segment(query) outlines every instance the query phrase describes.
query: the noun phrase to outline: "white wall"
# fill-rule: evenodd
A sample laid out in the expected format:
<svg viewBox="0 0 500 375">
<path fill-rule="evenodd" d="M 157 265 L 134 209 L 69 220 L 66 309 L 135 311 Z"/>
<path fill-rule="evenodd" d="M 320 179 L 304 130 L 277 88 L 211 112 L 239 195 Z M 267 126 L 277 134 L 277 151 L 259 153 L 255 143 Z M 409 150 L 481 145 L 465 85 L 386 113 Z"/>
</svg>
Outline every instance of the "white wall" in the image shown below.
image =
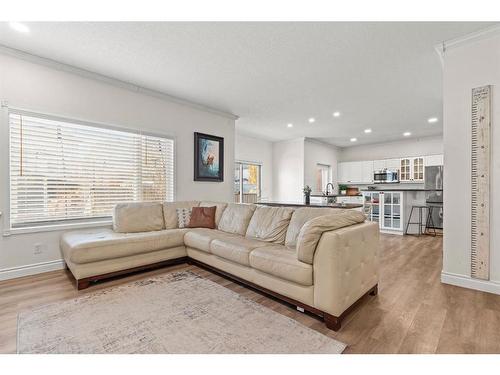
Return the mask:
<svg viewBox="0 0 500 375">
<path fill-rule="evenodd" d="M 470 41 L 447 48 L 444 58 L 444 141 L 445 159 L 444 180 L 446 181 L 444 195 L 444 210 L 445 214 L 444 231 L 444 253 L 442 281 L 500 293 L 500 231 L 495 230 L 500 224 L 500 130 L 500 96 L 497 91 L 500 86 L 500 35 L 480 40 Z M 483 283 L 470 279 L 471 203 L 471 90 L 476 87 L 493 84 L 492 107 L 492 169 L 490 200 L 490 237 L 490 283 Z"/>
<path fill-rule="evenodd" d="M 313 192 L 316 192 L 316 170 L 317 164 L 331 165 L 331 176 L 330 183 L 333 178 L 336 193 L 337 185 L 337 163 L 339 155 L 339 149 L 333 145 L 329 145 L 310 139 L 306 139 L 304 145 L 304 185 L 312 186 Z M 325 186 L 323 186 L 321 190 L 325 190 Z"/>
<path fill-rule="evenodd" d="M 110 124 L 133 129 L 143 129 L 151 132 L 173 136 L 176 142 L 176 200 L 205 199 L 224 201 L 232 201 L 234 165 L 234 119 L 185 105 L 135 92 L 106 83 L 30 62 L 10 56 L 0 55 L 0 99 L 8 102 L 10 106 L 94 122 Z M 10 237 L 0 237 L 0 278 L 8 274 L 5 269 L 43 262 L 57 262 L 61 257 L 58 244 L 60 232 L 55 231 L 43 233 L 10 235 Z M 197 131 L 225 137 L 225 154 L 224 183 L 193 182 L 193 134 Z M 5 211 L 8 206 L 6 197 L 8 172 L 7 161 L 3 160 L 0 167 L 0 184 L 1 192 L 0 211 Z M 34 255 L 32 246 L 36 243 L 46 244 L 47 248 L 42 254 Z M 8 145 L 5 135 L 0 141 L 0 150 Z M 4 135 L 7 124 L 1 123 Z M 2 226 L 5 218 L 1 216 Z M 23 270 L 14 270 L 18 273 Z"/>
<path fill-rule="evenodd" d="M 273 172 L 273 143 L 269 141 L 239 134 L 237 132 L 235 139 L 235 157 L 236 161 L 256 162 L 261 164 L 262 191 L 261 198 L 263 200 L 272 200 Z"/>
<path fill-rule="evenodd" d="M 285 202 L 299 202 L 303 200 L 304 174 L 304 138 L 298 138 L 298 139 L 276 142 L 273 145 L 273 200 Z"/>
<path fill-rule="evenodd" d="M 339 155 L 339 161 L 351 161 L 374 160 L 393 158 L 397 158 L 409 156 L 419 156 L 439 154 L 443 154 L 443 136 L 434 136 L 432 137 L 413 138 L 411 139 L 391 142 L 357 146 L 342 148 Z"/>
</svg>

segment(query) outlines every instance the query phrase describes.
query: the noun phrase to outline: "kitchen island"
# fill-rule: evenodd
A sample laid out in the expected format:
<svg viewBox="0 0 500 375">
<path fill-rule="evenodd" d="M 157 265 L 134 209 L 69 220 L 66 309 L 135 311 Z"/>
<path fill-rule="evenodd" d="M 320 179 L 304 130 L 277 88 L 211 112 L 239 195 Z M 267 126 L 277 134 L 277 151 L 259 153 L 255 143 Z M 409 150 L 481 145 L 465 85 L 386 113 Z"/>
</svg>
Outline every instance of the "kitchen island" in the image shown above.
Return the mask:
<svg viewBox="0 0 500 375">
<path fill-rule="evenodd" d="M 263 201 L 261 202 L 257 202 L 257 204 L 278 207 L 302 207 L 331 208 L 352 209 L 356 209 L 361 211 L 363 207 L 363 204 L 345 203 L 346 204 L 336 203 L 314 203 L 306 204 L 302 202 L 291 202 L 269 201 Z"/>
<path fill-rule="evenodd" d="M 369 216 L 369 220 L 378 222 L 380 227 L 380 232 L 403 235 L 410 218 L 411 206 L 426 206 L 427 202 L 426 193 L 433 192 L 439 193 L 443 190 L 435 189 L 414 188 L 404 189 L 406 188 L 377 187 L 377 189 L 362 189 L 361 191 L 364 197 L 365 204 L 371 207 Z M 413 235 L 418 232 L 418 225 L 409 225 L 408 232 Z M 423 224 L 425 224 L 427 217 L 427 211 L 424 211 Z M 418 212 L 414 212 L 413 222 L 417 221 Z"/>
</svg>

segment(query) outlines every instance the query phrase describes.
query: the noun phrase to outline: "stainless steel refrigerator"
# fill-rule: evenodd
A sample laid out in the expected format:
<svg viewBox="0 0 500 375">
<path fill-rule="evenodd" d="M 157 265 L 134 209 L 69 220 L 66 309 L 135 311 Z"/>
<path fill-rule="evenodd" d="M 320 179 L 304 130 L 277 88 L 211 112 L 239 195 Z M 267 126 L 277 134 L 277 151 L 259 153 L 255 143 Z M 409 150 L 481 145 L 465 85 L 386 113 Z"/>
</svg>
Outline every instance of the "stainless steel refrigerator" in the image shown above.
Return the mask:
<svg viewBox="0 0 500 375">
<path fill-rule="evenodd" d="M 432 220 L 434 228 L 443 229 L 443 166 L 429 166 L 425 168 L 425 182 L 426 196 L 426 202 L 427 206 L 432 206 Z"/>
</svg>

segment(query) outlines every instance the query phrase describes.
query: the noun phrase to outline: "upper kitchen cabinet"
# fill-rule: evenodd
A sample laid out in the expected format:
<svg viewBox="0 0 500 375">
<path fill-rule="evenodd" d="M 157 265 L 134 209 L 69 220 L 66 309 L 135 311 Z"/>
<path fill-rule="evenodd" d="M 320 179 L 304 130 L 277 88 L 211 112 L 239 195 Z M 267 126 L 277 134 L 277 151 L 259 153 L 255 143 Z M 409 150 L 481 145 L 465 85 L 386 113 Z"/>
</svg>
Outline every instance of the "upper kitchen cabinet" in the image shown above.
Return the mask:
<svg viewBox="0 0 500 375">
<path fill-rule="evenodd" d="M 340 183 L 360 183 L 362 179 L 362 162 L 343 162 L 339 164 L 339 168 L 338 166 L 339 174 L 338 179 Z"/>
<path fill-rule="evenodd" d="M 373 161 L 355 161 L 353 162 L 342 162 L 338 164 L 338 183 L 366 183 L 368 184 L 373 183 Z"/>
<path fill-rule="evenodd" d="M 384 159 L 382 160 L 374 160 L 373 163 L 373 167 L 374 171 L 380 171 L 385 169 L 386 167 L 386 160 Z"/>
<path fill-rule="evenodd" d="M 443 165 L 443 155 L 438 155 L 418 156 L 390 159 L 385 159 L 369 161 L 341 162 L 338 163 L 338 182 L 349 184 L 373 184 L 373 172 L 381 171 L 385 169 L 392 171 L 399 171 L 400 182 L 409 183 L 423 183 L 425 179 L 425 166 Z"/>
<path fill-rule="evenodd" d="M 429 155 L 424 157 L 424 164 L 426 167 L 429 166 L 440 166 L 444 165 L 444 159 L 443 154 L 440 154 L 436 155 Z"/>
<path fill-rule="evenodd" d="M 372 161 L 363 161 L 362 164 L 362 182 L 370 184 L 374 182 L 373 180 L 374 174 L 374 162 Z"/>
<path fill-rule="evenodd" d="M 400 159 L 383 159 L 381 160 L 374 160 L 373 163 L 373 170 L 376 171 L 380 171 L 386 169 L 395 171 L 400 169 L 399 168 Z"/>
<path fill-rule="evenodd" d="M 386 169 L 394 171 L 399 170 L 400 160 L 398 159 L 386 159 Z"/>
<path fill-rule="evenodd" d="M 410 157 L 406 158 L 400 158 L 400 181 L 403 182 L 424 183 L 424 157 Z"/>
</svg>

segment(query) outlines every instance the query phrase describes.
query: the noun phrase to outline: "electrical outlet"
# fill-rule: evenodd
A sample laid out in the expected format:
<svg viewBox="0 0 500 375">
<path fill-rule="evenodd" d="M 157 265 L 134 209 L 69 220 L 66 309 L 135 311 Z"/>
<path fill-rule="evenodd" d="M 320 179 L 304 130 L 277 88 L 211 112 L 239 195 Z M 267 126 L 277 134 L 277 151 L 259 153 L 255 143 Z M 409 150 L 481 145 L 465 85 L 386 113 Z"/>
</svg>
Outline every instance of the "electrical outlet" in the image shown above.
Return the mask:
<svg viewBox="0 0 500 375">
<path fill-rule="evenodd" d="M 47 247 L 46 248 L 46 244 L 38 243 L 37 242 L 34 246 L 34 254 L 37 255 L 44 253 Z"/>
</svg>

